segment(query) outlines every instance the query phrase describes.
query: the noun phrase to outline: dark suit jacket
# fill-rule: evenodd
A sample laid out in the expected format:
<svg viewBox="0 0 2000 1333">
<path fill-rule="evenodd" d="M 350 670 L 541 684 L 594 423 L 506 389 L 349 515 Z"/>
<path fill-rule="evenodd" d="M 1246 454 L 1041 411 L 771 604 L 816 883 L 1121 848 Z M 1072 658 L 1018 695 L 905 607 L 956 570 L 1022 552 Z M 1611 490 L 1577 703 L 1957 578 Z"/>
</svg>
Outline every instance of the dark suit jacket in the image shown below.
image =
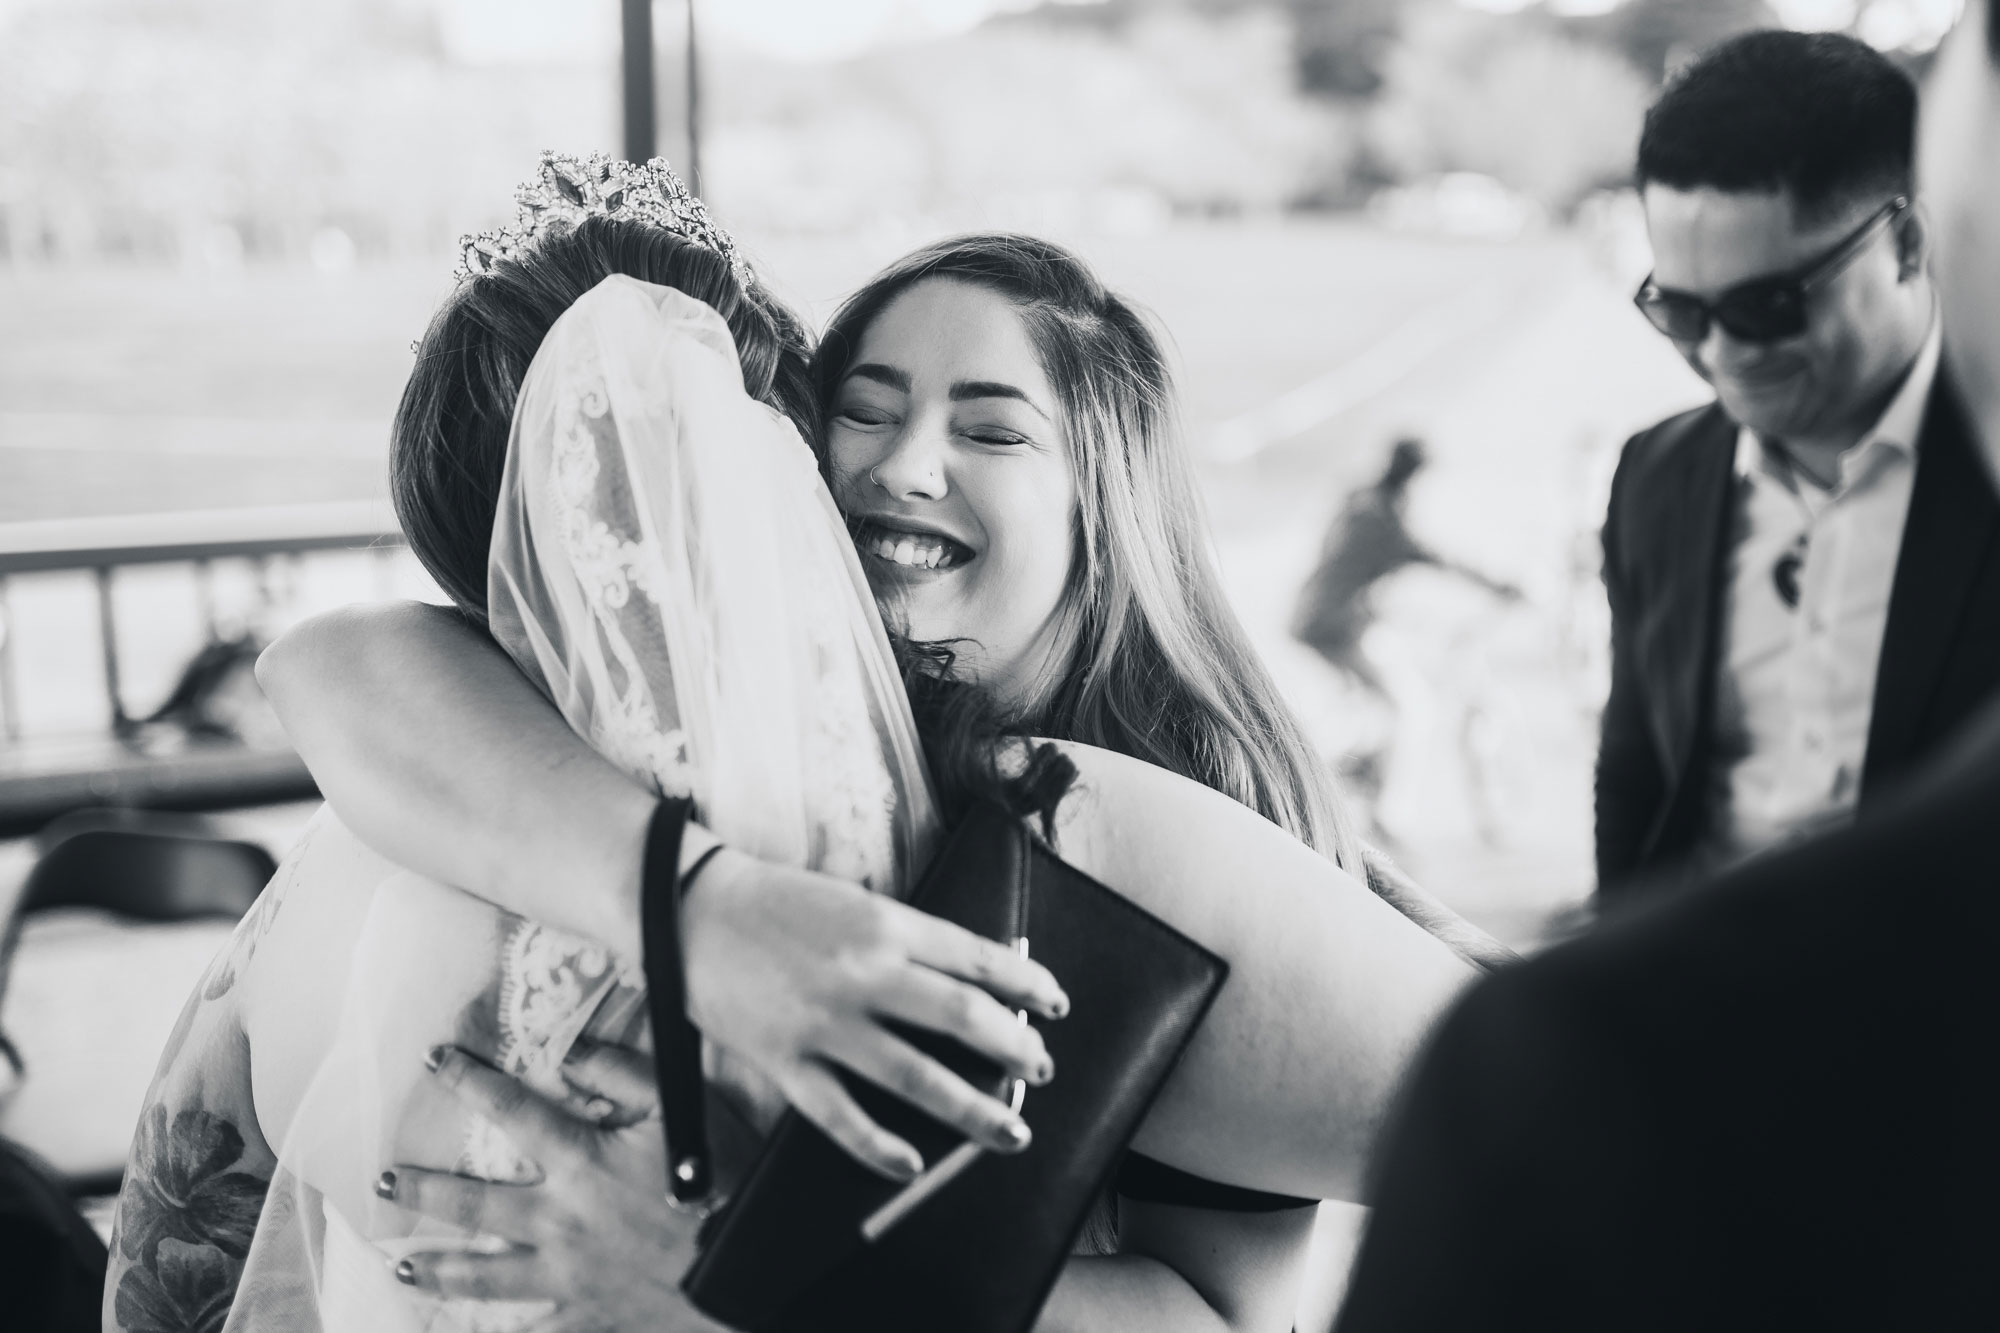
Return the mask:
<svg viewBox="0 0 2000 1333">
<path fill-rule="evenodd" d="M 1338 1333 L 1470 1330 L 1992 1329 L 2000 1319 L 2000 974 L 1993 957 L 2000 907 L 2000 709 L 1975 720 L 1971 742 L 1834 834 L 1753 862 L 1710 884 L 1657 898 L 1586 937 L 1483 980 L 1442 1023 L 1377 1154 L 1373 1212 Z"/>
<path fill-rule="evenodd" d="M 1599 891 L 1614 898 L 1630 883 L 1670 884 L 1670 878 L 1642 873 L 1685 862 L 1706 830 L 1714 704 L 1737 429 L 1716 404 L 1662 422 L 1628 441 L 1615 476 L 1604 530 L 1604 577 L 1612 613 L 1612 683 L 1603 718 L 1596 781 L 1596 847 Z M 1878 673 L 1859 800 L 1868 804 L 1961 724 L 2000 681 L 2000 501 L 1986 477 L 1956 395 L 1942 371 L 1926 412 Z"/>
</svg>

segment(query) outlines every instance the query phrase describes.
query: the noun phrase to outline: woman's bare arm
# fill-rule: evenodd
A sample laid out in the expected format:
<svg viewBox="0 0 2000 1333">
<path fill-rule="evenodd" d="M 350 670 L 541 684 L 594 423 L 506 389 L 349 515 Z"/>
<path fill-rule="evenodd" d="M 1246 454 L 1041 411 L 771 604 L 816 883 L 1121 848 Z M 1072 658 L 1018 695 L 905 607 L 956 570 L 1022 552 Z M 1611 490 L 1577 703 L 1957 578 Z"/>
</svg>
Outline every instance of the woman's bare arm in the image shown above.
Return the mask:
<svg viewBox="0 0 2000 1333">
<path fill-rule="evenodd" d="M 273 645 L 259 662 L 259 680 L 333 807 L 357 837 L 394 862 L 511 910 L 637 954 L 639 863 L 656 799 L 586 744 L 489 638 L 441 608 L 404 604 L 341 610 L 306 622 Z M 1046 1052 L 1037 1033 L 1014 1022 L 1008 1005 L 1057 1016 L 1068 1002 L 1048 972 L 1004 947 L 853 884 L 802 869 L 772 865 L 725 848 L 704 870 L 683 903 L 682 926 L 691 1017 L 710 1040 L 734 1054 L 862 1161 L 890 1176 L 909 1176 L 922 1166 L 914 1150 L 867 1118 L 831 1070 L 842 1067 L 891 1090 L 997 1151 L 1013 1151 L 1014 1114 L 911 1046 L 884 1020 L 897 1020 L 951 1035 L 1021 1076 L 1041 1081 Z M 691 827 L 683 864 L 706 836 Z"/>
<path fill-rule="evenodd" d="M 637 892 L 645 831 L 656 800 L 581 739 L 492 640 L 451 611 L 417 602 L 341 609 L 306 621 L 269 647 L 258 662 L 258 680 L 327 798 L 358 837 L 397 864 L 480 895 L 502 907 L 617 946 L 634 948 L 639 937 Z"/>
<path fill-rule="evenodd" d="M 1067 858 L 1231 960 L 1233 977 L 1137 1138 L 1137 1148 L 1183 1169 L 1227 1183 L 1314 1197 L 1357 1198 L 1364 1156 L 1410 1053 L 1470 970 L 1444 947 L 1326 860 L 1231 799 L 1150 765 L 1091 747 L 1069 746 L 1082 780 L 1061 810 L 1060 849 Z M 630 928 L 639 834 L 651 800 L 581 741 L 488 640 L 437 608 L 394 607 L 344 611 L 309 623 L 268 651 L 260 677 L 333 802 L 363 839 L 398 861 L 530 915 L 597 934 Z M 783 1018 L 784 1007 L 757 989 L 825 973 L 851 979 L 850 958 L 877 959 L 861 971 L 880 980 L 893 974 L 893 948 L 853 943 L 832 967 L 813 930 L 794 930 L 801 906 L 878 914 L 877 936 L 928 929 L 930 919 L 873 895 L 799 892 L 765 912 L 754 895 L 763 873 L 742 857 L 705 873 L 688 909 L 734 920 L 726 938 L 753 942 L 748 952 L 698 936 L 704 923 L 691 914 L 686 927 L 694 981 L 738 986 L 729 1006 L 751 1024 Z M 733 1042 L 720 1021 L 709 1034 L 764 1067 L 789 1061 L 834 1084 L 792 1035 L 750 1031 Z M 849 985 L 846 1001 L 808 994 L 803 1011 L 817 1024 L 830 1010 L 858 1032 L 871 1011 Z M 747 970 L 740 962 L 765 947 L 753 923 L 784 931 L 785 968 Z M 864 1160 L 885 1161 L 886 1147 L 848 1119 L 828 1128 Z M 996 1128 L 987 1109 L 953 1101 L 945 1118 L 988 1140 Z M 571 897 L 623 900 L 592 930 L 564 910 Z M 832 1094 L 772 1075 L 795 1104 L 820 1120 L 801 1098 Z M 982 1050 L 1000 1039 L 988 1023 L 965 1025 Z M 624 852 L 610 857 L 594 841 L 624 838 Z M 980 953 L 958 975 L 999 963 Z M 851 1067 L 853 1047 L 832 1056 Z"/>
<path fill-rule="evenodd" d="M 1308 1197 L 1357 1200 L 1367 1153 L 1409 1059 L 1443 1008 L 1473 974 L 1451 950 L 1324 858 L 1240 804 L 1212 790 L 1137 760 L 1093 747 L 1064 744 L 1080 770 L 1077 786 L 1058 812 L 1058 848 L 1065 858 L 1229 960 L 1230 978 L 1133 1142 L 1136 1149 L 1194 1174 L 1245 1187 Z"/>
</svg>

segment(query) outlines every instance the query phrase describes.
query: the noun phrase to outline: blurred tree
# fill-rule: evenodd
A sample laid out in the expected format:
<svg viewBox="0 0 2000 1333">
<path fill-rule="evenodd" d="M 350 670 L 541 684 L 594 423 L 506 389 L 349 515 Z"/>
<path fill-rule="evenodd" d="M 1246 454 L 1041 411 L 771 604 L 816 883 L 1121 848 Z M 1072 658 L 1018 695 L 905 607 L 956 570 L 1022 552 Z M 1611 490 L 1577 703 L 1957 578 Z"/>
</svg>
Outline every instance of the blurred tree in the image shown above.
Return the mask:
<svg viewBox="0 0 2000 1333">
<path fill-rule="evenodd" d="M 1295 57 L 1300 85 L 1305 91 L 1345 100 L 1364 100 L 1378 95 L 1385 85 L 1387 64 L 1402 27 L 1404 0 L 1285 0 L 1294 20 Z"/>
<path fill-rule="evenodd" d="M 1408 181 L 1455 171 L 1489 176 L 1554 212 L 1565 212 L 1592 190 L 1627 179 L 1643 112 L 1651 96 L 1649 82 L 1620 54 L 1579 40 L 1541 14 L 1492 15 L 1445 5 L 1414 10 L 1387 64 L 1387 84 L 1368 117 L 1371 157 L 1386 177 Z"/>
<path fill-rule="evenodd" d="M 1397 40 L 1404 8 L 1427 0 L 1104 0 L 1089 4 L 1044 4 L 1013 20 L 1043 26 L 1123 30 L 1150 17 L 1173 12 L 1208 17 L 1225 17 L 1248 12 L 1283 13 L 1292 25 L 1293 57 L 1298 88 L 1309 93 L 1349 101 L 1369 100 L 1382 90 L 1387 59 Z"/>
<path fill-rule="evenodd" d="M 840 63 L 785 66 L 719 50 L 713 58 L 714 190 L 730 215 L 770 227 L 840 227 L 893 216 L 926 216 L 936 225 L 1058 229 L 1109 214 L 1273 212 L 1295 201 L 1324 175 L 1342 171 L 1343 129 L 1325 104 L 1294 89 L 1290 24 L 1275 7 L 1242 6 L 1242 13 L 1205 12 L 1198 4 L 1160 4 L 1129 15 L 1117 24 L 1080 23 L 1060 8 L 1043 24 L 1032 15 L 920 45 L 886 47 Z"/>
<path fill-rule="evenodd" d="M 1765 0 L 1629 0 L 1604 14 L 1561 19 L 1563 26 L 1579 39 L 1600 43 L 1616 50 L 1656 84 L 1685 59 L 1720 40 L 1750 29 L 1782 26 L 1778 15 Z"/>
</svg>

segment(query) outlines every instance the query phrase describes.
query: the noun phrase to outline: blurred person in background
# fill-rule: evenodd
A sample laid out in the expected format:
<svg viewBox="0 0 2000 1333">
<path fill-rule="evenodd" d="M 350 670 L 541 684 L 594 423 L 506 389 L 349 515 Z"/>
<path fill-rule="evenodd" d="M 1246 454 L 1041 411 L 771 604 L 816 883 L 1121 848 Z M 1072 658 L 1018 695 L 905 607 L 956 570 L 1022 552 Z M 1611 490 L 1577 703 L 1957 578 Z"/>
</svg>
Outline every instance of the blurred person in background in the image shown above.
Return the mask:
<svg viewBox="0 0 2000 1333">
<path fill-rule="evenodd" d="M 1386 578 L 1413 565 L 1429 566 L 1457 576 L 1509 602 L 1521 599 L 1521 590 L 1429 549 L 1410 532 L 1406 516 L 1410 484 L 1428 461 L 1422 441 L 1407 437 L 1397 440 L 1380 477 L 1350 494 L 1326 532 L 1318 562 L 1301 591 L 1290 632 L 1389 714 L 1389 722 L 1381 748 L 1344 758 L 1343 775 L 1371 815 L 1383 788 L 1387 756 L 1395 738 L 1396 699 L 1362 642 L 1375 621 L 1374 590 Z M 1378 823 L 1372 836 L 1385 836 Z"/>
<path fill-rule="evenodd" d="M 1301 592 L 1291 629 L 1295 638 L 1313 649 L 1333 667 L 1391 709 L 1395 705 L 1378 672 L 1362 648 L 1362 639 L 1375 620 L 1371 593 L 1387 577 L 1413 565 L 1427 565 L 1458 576 L 1508 601 L 1520 599 L 1520 589 L 1432 551 L 1410 532 L 1407 521 L 1409 485 L 1428 461 L 1420 439 L 1399 438 L 1379 479 L 1351 493 L 1325 535 L 1317 565 Z"/>
<path fill-rule="evenodd" d="M 1893 791 L 1868 804 L 1851 825 L 1755 859 L 1483 982 L 1446 1019 L 1416 1071 L 1374 1166 L 1371 1217 L 1339 1327 L 1342 1332 L 1465 1330 L 1985 1329 L 1993 1326 L 2000 1162 L 1992 1144 L 2000 1097 L 1987 1057 L 2000 1016 L 2000 974 L 1990 956 L 2000 925 L 2000 851 L 1990 827 L 2000 803 L 2000 705 L 1988 700 Z M 1935 213 L 1948 375 L 1965 397 L 1968 505 L 2000 505 L 2000 0 L 1973 0 L 1927 88 L 1920 167 Z"/>
<path fill-rule="evenodd" d="M 1604 524 L 1604 576 L 1612 614 L 1612 687 L 1603 718 L 1595 788 L 1599 904 L 1673 882 L 1652 870 L 1712 868 L 1846 820 L 1951 735 L 2000 678 L 2000 511 L 1979 480 L 1972 438 L 1941 358 L 1938 294 L 1929 272 L 1929 224 L 1912 191 L 1916 88 L 1889 59 L 1845 35 L 1759 32 L 1720 45 L 1675 78 L 1646 117 L 1637 167 L 1656 266 L 1635 300 L 1716 394 L 1716 402 L 1643 431 L 1624 447 Z"/>
</svg>

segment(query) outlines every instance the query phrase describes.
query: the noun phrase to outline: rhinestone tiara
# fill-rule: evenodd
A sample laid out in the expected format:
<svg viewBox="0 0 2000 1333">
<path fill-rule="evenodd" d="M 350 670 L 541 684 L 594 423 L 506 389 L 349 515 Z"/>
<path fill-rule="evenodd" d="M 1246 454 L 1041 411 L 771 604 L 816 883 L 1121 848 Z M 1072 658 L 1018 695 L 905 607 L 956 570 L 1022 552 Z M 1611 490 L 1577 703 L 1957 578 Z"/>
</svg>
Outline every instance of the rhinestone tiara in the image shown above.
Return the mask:
<svg viewBox="0 0 2000 1333">
<path fill-rule="evenodd" d="M 752 278 L 730 235 L 714 223 L 702 201 L 693 195 L 664 158 L 655 158 L 641 165 L 595 153 L 583 158 L 544 150 L 536 178 L 520 186 L 514 194 L 519 208 L 513 225 L 462 237 L 455 276 L 461 280 L 488 272 L 495 263 L 527 250 L 545 236 L 562 234 L 592 216 L 629 218 L 664 228 L 726 258 L 738 280 L 747 286 Z"/>
</svg>

